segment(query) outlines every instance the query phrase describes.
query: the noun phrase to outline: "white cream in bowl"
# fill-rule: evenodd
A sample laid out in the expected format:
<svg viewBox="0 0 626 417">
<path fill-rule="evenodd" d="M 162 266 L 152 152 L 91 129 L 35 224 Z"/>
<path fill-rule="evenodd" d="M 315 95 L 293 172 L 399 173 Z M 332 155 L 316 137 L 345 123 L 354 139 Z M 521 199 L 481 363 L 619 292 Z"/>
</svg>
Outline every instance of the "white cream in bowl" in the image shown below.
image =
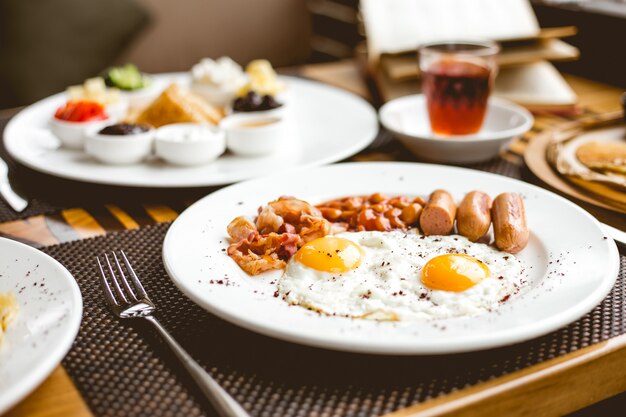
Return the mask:
<svg viewBox="0 0 626 417">
<path fill-rule="evenodd" d="M 206 124 L 184 123 L 178 123 L 161 127 L 157 130 L 155 140 L 156 148 L 156 154 L 167 162 L 176 165 L 188 166 L 205 164 L 214 160 L 224 152 L 226 147 L 225 140 L 225 134 L 214 126 Z"/>
</svg>

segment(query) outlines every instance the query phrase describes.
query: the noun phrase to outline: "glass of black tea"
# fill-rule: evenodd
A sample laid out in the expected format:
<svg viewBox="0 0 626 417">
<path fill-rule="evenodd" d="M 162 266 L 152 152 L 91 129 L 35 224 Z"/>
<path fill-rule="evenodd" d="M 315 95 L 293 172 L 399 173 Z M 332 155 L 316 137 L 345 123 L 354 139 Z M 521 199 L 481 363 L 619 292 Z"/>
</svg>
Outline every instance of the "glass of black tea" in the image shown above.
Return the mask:
<svg viewBox="0 0 626 417">
<path fill-rule="evenodd" d="M 426 44 L 419 48 L 419 64 L 422 81 L 422 88 L 426 98 L 428 112 L 432 131 L 436 134 L 445 136 L 456 135 L 466 135 L 476 133 L 480 130 L 484 119 L 488 98 L 490 94 L 497 69 L 494 56 L 499 52 L 499 46 L 495 42 L 454 41 Z"/>
</svg>

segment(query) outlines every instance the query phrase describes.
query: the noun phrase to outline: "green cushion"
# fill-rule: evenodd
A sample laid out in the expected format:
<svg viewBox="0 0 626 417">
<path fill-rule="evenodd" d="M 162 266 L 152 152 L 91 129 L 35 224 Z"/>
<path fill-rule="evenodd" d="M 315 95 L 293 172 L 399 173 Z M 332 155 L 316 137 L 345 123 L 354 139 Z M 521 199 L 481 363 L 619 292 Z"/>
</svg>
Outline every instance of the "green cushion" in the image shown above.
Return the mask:
<svg viewBox="0 0 626 417">
<path fill-rule="evenodd" d="M 86 78 L 96 75 L 108 66 L 126 47 L 129 43 L 148 23 L 149 17 L 144 8 L 134 0 L 0 0 L 0 108 L 29 104 L 41 98 L 63 90 L 69 85 L 82 83 Z"/>
</svg>

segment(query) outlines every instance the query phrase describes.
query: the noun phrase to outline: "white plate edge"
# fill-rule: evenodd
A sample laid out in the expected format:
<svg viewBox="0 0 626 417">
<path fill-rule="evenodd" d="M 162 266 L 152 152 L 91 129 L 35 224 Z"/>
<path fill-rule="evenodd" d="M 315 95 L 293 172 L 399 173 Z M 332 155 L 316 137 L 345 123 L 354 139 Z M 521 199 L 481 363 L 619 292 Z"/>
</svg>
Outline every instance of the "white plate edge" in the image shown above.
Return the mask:
<svg viewBox="0 0 626 417">
<path fill-rule="evenodd" d="M 83 311 L 83 301 L 79 286 L 71 273 L 58 261 L 47 254 L 37 249 L 17 241 L 8 238 L 0 237 L 0 241 L 6 241 L 9 245 L 14 245 L 48 259 L 54 266 L 58 268 L 69 282 L 72 296 L 72 302 L 76 310 L 76 314 L 69 318 L 68 326 L 70 330 L 63 334 L 63 338 L 56 348 L 52 350 L 37 370 L 32 370 L 27 379 L 23 379 L 6 391 L 0 395 L 0 414 L 5 412 L 25 398 L 29 394 L 39 387 L 61 362 L 71 348 L 80 328 Z"/>
</svg>

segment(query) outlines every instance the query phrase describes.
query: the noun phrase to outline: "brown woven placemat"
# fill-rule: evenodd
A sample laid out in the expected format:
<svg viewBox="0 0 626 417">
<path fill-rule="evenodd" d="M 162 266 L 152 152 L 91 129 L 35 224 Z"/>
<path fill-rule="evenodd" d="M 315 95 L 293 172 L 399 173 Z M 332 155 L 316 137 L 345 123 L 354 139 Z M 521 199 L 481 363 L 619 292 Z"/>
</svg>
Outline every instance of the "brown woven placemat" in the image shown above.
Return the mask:
<svg viewBox="0 0 626 417">
<path fill-rule="evenodd" d="M 252 333 L 218 319 L 201 309 L 181 294 L 170 281 L 161 263 L 161 243 L 169 225 L 163 224 L 50 247 L 45 250 L 66 266 L 77 278 L 84 300 L 84 315 L 79 335 L 63 363 L 96 416 L 192 416 L 211 415 L 211 409 L 177 362 L 146 323 L 140 320 L 119 321 L 106 309 L 94 267 L 94 256 L 107 250 L 123 248 L 128 254 L 151 297 L 158 307 L 158 316 L 181 344 L 186 347 L 253 416 L 376 416 L 539 363 L 626 332 L 626 256 L 622 256 L 620 276 L 610 295 L 589 314 L 567 327 L 543 337 L 514 346 L 473 353 L 424 357 L 390 357 L 336 352 L 296 345 Z"/>
</svg>

